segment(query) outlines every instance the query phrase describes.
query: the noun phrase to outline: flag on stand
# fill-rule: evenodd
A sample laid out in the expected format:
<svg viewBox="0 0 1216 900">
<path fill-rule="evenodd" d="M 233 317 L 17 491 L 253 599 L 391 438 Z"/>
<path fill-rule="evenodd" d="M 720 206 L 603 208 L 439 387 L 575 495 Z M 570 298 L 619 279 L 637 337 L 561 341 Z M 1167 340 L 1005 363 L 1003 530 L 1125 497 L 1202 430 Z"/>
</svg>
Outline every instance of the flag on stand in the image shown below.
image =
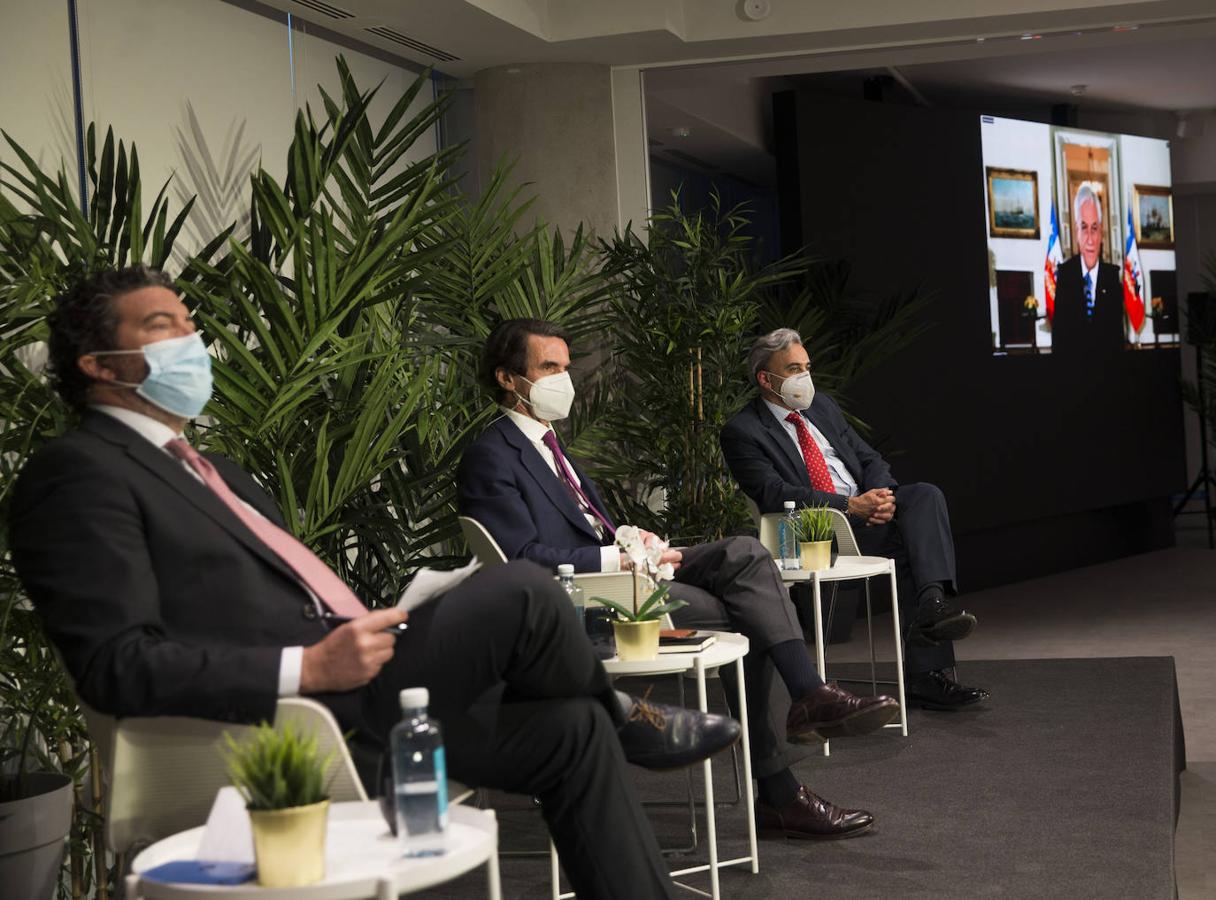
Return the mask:
<svg viewBox="0 0 1216 900">
<path fill-rule="evenodd" d="M 1145 306 L 1142 295 L 1143 280 L 1132 217 L 1132 211 L 1129 203 L 1127 215 L 1127 236 L 1125 242 L 1125 251 L 1123 263 L 1122 280 L 1125 311 L 1133 330 L 1138 334 L 1143 327 L 1145 319 Z"/>
<path fill-rule="evenodd" d="M 1045 260 L 1045 305 L 1046 315 L 1049 321 L 1053 318 L 1056 292 L 1056 283 L 1058 267 L 1063 260 L 1060 243 L 1058 220 L 1054 200 L 1051 209 L 1051 230 Z"/>
</svg>

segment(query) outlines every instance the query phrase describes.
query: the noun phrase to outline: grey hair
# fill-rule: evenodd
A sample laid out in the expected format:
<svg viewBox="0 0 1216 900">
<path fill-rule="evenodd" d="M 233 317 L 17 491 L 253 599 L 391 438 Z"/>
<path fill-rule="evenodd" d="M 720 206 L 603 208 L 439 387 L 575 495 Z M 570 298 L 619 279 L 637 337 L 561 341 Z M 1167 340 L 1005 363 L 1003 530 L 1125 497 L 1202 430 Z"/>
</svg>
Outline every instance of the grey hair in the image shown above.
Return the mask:
<svg viewBox="0 0 1216 900">
<path fill-rule="evenodd" d="M 759 386 L 758 374 L 764 370 L 773 354 L 787 349 L 793 345 L 802 345 L 802 339 L 797 331 L 787 328 L 780 328 L 756 339 L 747 355 L 747 365 L 751 381 Z"/>
<path fill-rule="evenodd" d="M 1096 209 L 1099 226 L 1102 221 L 1102 205 L 1092 182 L 1086 181 L 1081 183 L 1074 198 L 1073 209 L 1075 223 L 1079 223 L 1081 206 L 1085 202 L 1092 202 Z"/>
</svg>

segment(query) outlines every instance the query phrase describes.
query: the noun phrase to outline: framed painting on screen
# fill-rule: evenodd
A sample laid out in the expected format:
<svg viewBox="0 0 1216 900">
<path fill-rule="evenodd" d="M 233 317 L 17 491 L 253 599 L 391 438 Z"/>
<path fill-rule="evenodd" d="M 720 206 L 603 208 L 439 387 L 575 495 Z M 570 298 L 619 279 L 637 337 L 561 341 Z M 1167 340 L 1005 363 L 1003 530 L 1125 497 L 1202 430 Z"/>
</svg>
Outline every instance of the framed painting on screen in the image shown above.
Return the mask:
<svg viewBox="0 0 1216 900">
<path fill-rule="evenodd" d="M 1040 220 L 1038 186 L 1038 173 L 1034 171 L 986 167 L 990 237 L 1005 238 L 1040 239 Z"/>
<path fill-rule="evenodd" d="M 1134 184 L 1133 211 L 1138 248 L 1143 249 L 1174 249 L 1174 232 L 1172 202 L 1172 191 L 1170 187 L 1154 186 Z"/>
</svg>

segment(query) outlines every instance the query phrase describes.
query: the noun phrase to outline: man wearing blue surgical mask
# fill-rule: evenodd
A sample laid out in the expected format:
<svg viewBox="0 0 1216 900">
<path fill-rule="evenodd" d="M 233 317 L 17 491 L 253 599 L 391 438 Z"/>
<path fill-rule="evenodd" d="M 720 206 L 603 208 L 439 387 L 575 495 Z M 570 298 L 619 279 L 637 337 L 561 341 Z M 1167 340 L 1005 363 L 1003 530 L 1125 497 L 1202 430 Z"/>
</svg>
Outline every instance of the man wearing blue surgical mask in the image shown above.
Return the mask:
<svg viewBox="0 0 1216 900">
<path fill-rule="evenodd" d="M 210 358 L 183 303 L 164 274 L 136 267 L 87 277 L 59 298 L 50 320 L 50 378 L 66 403 L 81 414 L 79 426 L 41 447 L 24 465 L 13 489 L 9 537 L 17 574 L 86 704 L 110 716 L 183 716 L 246 723 L 273 720 L 279 696 L 310 695 L 333 712 L 369 787 L 389 731 L 400 719 L 399 690 L 413 685 L 429 688 L 432 715 L 444 724 L 447 772 L 455 779 L 539 798 L 562 863 L 580 898 L 675 898 L 668 870 L 625 768 L 626 762 L 657 769 L 679 768 L 723 750 L 738 738 L 740 725 L 727 717 L 647 703 L 615 691 L 552 575 L 525 562 L 480 572 L 408 614 L 398 609 L 368 609 L 327 565 L 291 535 L 275 502 L 236 464 L 190 447 L 181 432 L 211 396 Z"/>
</svg>

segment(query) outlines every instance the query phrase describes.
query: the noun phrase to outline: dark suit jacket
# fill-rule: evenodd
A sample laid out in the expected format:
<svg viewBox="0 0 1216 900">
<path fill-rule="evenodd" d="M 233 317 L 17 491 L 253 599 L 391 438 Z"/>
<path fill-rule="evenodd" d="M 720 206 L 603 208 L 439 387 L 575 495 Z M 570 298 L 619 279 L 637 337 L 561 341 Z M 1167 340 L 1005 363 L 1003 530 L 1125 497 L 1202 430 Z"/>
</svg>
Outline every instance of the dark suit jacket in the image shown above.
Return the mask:
<svg viewBox="0 0 1216 900">
<path fill-rule="evenodd" d="M 559 564 L 571 563 L 577 572 L 597 572 L 601 570 L 601 546 L 613 539 L 601 540 L 571 496 L 529 440 L 511 420 L 505 416 L 492 422 L 464 454 L 457 472 L 459 514 L 477 519 L 491 534 L 509 559 L 526 558 L 554 572 Z M 570 456 L 566 456 L 588 497 L 605 516 L 612 520 L 594 483 Z"/>
<path fill-rule="evenodd" d="M 52 441 L 29 460 L 17 481 L 13 497 L 10 533 L 13 561 L 36 610 L 61 653 L 83 699 L 97 710 L 114 715 L 183 715 L 241 722 L 274 719 L 281 648 L 314 643 L 325 634 L 307 594 L 284 564 L 241 523 L 213 493 L 184 470 L 182 465 L 122 423 L 99 412 L 88 412 L 79 429 Z M 267 518 L 283 525 L 278 509 L 251 478 L 226 459 L 208 457 L 233 491 Z M 341 707 L 347 695 L 320 696 L 347 725 L 358 720 Z"/>
<path fill-rule="evenodd" d="M 757 396 L 729 421 L 720 433 L 720 442 L 729 469 L 744 492 L 765 513 L 782 512 L 784 500 L 795 500 L 799 506 L 825 504 L 847 512 L 847 498 L 843 495 L 817 491 L 812 488 L 803 459 L 782 425 L 773 415 L 761 397 Z M 898 486 L 882 456 L 866 443 L 848 423 L 835 400 L 817 391 L 811 407 L 802 413 L 824 436 L 839 455 L 862 492 L 879 487 Z"/>
<path fill-rule="evenodd" d="M 1087 315 L 1081 259 L 1078 254 L 1060 265 L 1057 276 L 1057 290 L 1052 325 L 1052 351 L 1073 354 L 1121 350 L 1125 342 L 1122 288 L 1119 267 L 1100 261 L 1094 295 L 1095 305 L 1093 317 Z"/>
</svg>

